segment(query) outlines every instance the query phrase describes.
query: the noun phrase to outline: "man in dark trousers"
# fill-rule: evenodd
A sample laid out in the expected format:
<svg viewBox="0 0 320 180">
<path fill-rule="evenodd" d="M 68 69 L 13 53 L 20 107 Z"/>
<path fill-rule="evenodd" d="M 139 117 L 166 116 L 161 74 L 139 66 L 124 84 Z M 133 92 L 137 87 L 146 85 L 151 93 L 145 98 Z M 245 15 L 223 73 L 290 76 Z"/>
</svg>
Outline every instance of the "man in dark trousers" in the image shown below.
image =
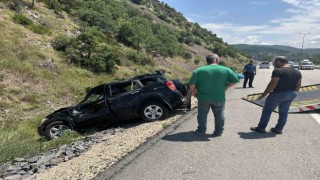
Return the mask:
<svg viewBox="0 0 320 180">
<path fill-rule="evenodd" d="M 249 88 L 253 88 L 252 84 L 253 82 L 254 77 L 256 73 L 256 67 L 253 63 L 255 62 L 253 61 L 255 60 L 251 59 L 248 64 L 245 65 L 243 69 L 244 80 L 243 87 L 244 88 L 246 88 L 246 86 L 249 79 Z"/>
<path fill-rule="evenodd" d="M 224 120 L 225 122 L 224 114 L 226 95 L 225 93 L 228 88 L 236 84 L 239 80 L 234 72 L 230 68 L 219 65 L 219 56 L 215 54 L 210 54 L 206 57 L 207 65 L 201 67 L 196 69 L 193 73 L 189 81 L 188 97 L 185 99 L 190 100 L 189 96 L 192 94 L 197 97 L 198 101 L 198 114 L 197 118 L 198 122 L 198 127 L 195 133 L 199 135 L 205 135 L 207 128 L 207 116 L 210 109 L 211 109 L 214 115 L 215 129 L 213 133 L 213 137 L 221 136 L 223 132 L 224 128 Z"/>
<path fill-rule="evenodd" d="M 301 78 L 302 78 L 301 74 L 297 69 L 291 68 L 285 56 L 279 56 L 274 59 L 274 63 L 275 69 L 273 70 L 271 80 L 265 90 L 258 99 L 261 99 L 265 97 L 269 94 L 264 105 L 260 121 L 257 127 L 252 127 L 250 128 L 252 131 L 265 133 L 267 125 L 269 121 L 271 114 L 277 106 L 279 111 L 279 115 L 278 122 L 276 126 L 270 129 L 273 132 L 277 134 L 282 134 L 282 131 L 286 123 L 288 115 L 288 111 L 291 103 L 297 95 L 297 93 L 301 86 Z"/>
</svg>

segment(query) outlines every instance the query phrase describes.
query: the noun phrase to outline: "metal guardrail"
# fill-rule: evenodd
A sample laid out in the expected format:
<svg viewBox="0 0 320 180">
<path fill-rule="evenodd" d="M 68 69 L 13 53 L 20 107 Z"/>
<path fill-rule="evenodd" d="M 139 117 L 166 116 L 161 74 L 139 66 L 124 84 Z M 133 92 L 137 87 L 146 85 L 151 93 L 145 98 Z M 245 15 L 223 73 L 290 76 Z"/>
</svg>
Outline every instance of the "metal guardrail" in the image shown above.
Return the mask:
<svg viewBox="0 0 320 180">
<path fill-rule="evenodd" d="M 314 69 L 320 69 L 320 66 L 314 66 Z"/>
<path fill-rule="evenodd" d="M 297 96 L 292 103 L 290 107 L 289 112 L 300 112 L 313 110 L 318 109 L 320 109 L 320 98 L 319 93 L 320 95 L 320 84 L 314 84 L 316 85 L 302 86 L 297 94 Z M 258 101 L 258 97 L 263 93 L 257 93 L 255 94 L 251 94 L 244 97 L 242 99 L 257 105 L 263 107 L 265 102 L 265 98 Z"/>
</svg>

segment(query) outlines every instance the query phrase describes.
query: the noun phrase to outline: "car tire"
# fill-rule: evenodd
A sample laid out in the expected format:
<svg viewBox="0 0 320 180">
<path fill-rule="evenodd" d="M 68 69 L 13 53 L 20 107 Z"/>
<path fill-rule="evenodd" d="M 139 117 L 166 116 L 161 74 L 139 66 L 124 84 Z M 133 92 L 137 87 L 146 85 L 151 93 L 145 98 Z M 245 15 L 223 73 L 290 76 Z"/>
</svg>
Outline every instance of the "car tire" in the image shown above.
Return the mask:
<svg viewBox="0 0 320 180">
<path fill-rule="evenodd" d="M 72 129 L 64 122 L 62 121 L 54 121 L 50 123 L 46 126 L 44 133 L 45 137 L 48 139 L 56 139 L 60 137 L 64 132 L 69 131 Z"/>
<path fill-rule="evenodd" d="M 144 121 L 148 121 L 150 122 L 158 120 L 162 120 L 166 118 L 168 115 L 168 109 L 163 103 L 155 102 L 150 102 L 143 104 L 140 110 L 140 116 Z"/>
</svg>

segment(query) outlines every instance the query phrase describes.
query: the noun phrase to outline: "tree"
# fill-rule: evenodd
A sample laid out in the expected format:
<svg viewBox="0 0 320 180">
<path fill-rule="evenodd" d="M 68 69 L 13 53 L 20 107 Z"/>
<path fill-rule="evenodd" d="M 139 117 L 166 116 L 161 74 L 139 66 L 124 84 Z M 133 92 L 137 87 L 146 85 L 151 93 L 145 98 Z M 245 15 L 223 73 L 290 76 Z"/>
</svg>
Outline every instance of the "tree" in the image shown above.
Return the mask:
<svg viewBox="0 0 320 180">
<path fill-rule="evenodd" d="M 150 35 L 151 37 L 152 32 L 151 25 L 149 21 L 146 21 L 148 20 L 144 18 L 140 18 L 136 17 L 138 18 L 133 18 L 132 21 L 128 22 L 121 26 L 121 27 L 118 34 L 118 40 L 123 43 L 130 46 L 134 47 L 137 51 L 139 54 L 141 50 L 141 49 L 147 45 Z"/>
</svg>

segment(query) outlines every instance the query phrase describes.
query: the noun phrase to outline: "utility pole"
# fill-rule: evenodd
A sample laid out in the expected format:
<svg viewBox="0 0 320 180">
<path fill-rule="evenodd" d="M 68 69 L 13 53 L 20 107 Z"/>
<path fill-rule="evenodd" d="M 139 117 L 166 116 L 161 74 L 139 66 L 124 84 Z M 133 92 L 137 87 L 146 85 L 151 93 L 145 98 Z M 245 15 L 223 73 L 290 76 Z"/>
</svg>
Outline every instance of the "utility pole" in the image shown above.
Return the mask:
<svg viewBox="0 0 320 180">
<path fill-rule="evenodd" d="M 300 33 L 298 34 L 303 34 L 303 38 L 302 43 L 300 54 L 301 54 L 301 61 L 303 57 L 302 58 L 303 55 L 302 54 L 304 42 L 305 36 L 308 34 L 312 34 L 310 33 Z"/>
</svg>

